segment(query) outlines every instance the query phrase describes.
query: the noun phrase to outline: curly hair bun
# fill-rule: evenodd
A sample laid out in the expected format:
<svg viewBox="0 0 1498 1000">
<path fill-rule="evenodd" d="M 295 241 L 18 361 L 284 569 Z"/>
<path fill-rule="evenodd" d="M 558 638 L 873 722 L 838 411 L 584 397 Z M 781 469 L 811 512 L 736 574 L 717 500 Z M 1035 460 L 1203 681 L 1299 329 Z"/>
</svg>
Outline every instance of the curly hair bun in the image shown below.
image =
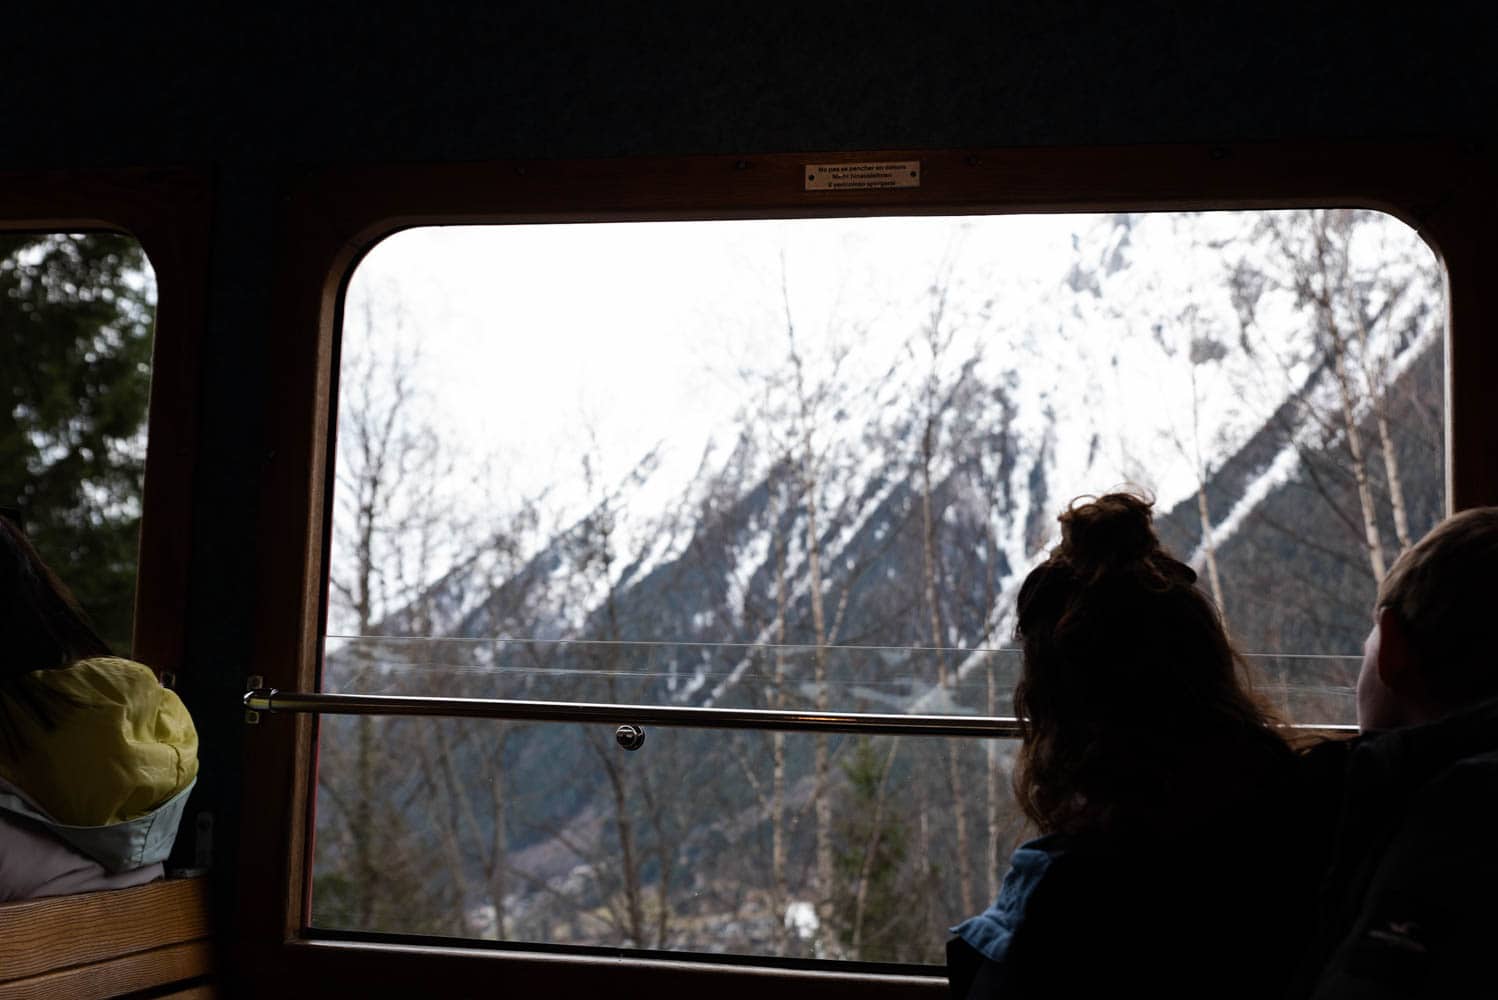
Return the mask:
<svg viewBox="0 0 1498 1000">
<path fill-rule="evenodd" d="M 1053 555 L 1064 560 L 1083 576 L 1093 576 L 1106 571 L 1146 561 L 1161 549 L 1152 524 L 1152 500 L 1132 493 L 1110 493 L 1096 498 L 1080 498 L 1058 518 L 1062 526 L 1062 543 Z"/>
</svg>

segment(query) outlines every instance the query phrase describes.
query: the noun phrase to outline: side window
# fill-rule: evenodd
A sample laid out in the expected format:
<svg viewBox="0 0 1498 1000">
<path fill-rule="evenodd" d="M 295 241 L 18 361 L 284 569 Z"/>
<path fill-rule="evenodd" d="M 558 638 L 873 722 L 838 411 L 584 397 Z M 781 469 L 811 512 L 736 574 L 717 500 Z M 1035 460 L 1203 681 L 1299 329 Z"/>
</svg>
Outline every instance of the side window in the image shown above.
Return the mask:
<svg viewBox="0 0 1498 1000">
<path fill-rule="evenodd" d="M 0 503 L 18 517 L 42 556 L 70 588 L 103 637 L 122 656 L 131 650 L 153 328 L 156 300 L 154 273 L 139 244 L 130 237 L 111 233 L 0 233 L 0 404 Z"/>
<path fill-rule="evenodd" d="M 352 277 L 343 313 L 324 692 L 895 714 L 1007 715 L 1019 662 L 1010 642 L 1017 585 L 1053 540 L 1057 513 L 1074 497 L 1132 483 L 1154 493 L 1161 533 L 1218 603 L 1265 691 L 1290 722 L 1354 722 L 1353 686 L 1377 580 L 1444 511 L 1443 277 L 1435 257 L 1408 227 L 1376 212 L 1316 211 L 447 227 L 403 231 L 374 248 Z M 1024 830 L 1007 781 L 1015 746 L 1007 741 L 656 729 L 632 752 L 595 724 L 325 716 L 320 720 L 311 916 L 317 931 L 417 933 L 575 949 L 597 947 L 923 964 L 940 962 L 945 927 L 996 895 L 1001 859 Z"/>
</svg>

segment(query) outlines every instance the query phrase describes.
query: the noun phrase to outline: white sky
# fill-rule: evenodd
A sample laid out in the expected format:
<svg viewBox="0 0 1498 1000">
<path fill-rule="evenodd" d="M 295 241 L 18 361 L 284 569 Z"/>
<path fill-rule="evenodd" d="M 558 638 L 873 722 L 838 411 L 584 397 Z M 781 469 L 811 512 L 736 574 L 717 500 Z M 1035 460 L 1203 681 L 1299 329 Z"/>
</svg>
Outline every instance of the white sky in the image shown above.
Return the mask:
<svg viewBox="0 0 1498 1000">
<path fill-rule="evenodd" d="M 688 439 L 683 449 L 695 458 L 706 431 L 729 424 L 745 393 L 739 371 L 785 343 L 780 284 L 782 251 L 797 329 L 811 347 L 856 328 L 868 330 L 868 347 L 853 363 L 886 368 L 921 314 L 921 298 L 950 252 L 961 258 L 962 271 L 995 270 L 1058 282 L 1072 259 L 1071 235 L 1094 216 L 955 219 L 926 218 L 462 227 L 428 227 L 399 233 L 382 242 L 360 263 L 350 287 L 352 305 L 371 295 L 378 316 L 398 302 L 422 345 L 422 381 L 434 387 L 440 422 L 453 428 L 475 454 L 487 448 L 507 470 L 505 488 L 526 494 L 580 480 L 579 445 L 590 423 L 604 453 L 617 459 L 605 478 L 616 478 L 662 438 Z"/>
</svg>

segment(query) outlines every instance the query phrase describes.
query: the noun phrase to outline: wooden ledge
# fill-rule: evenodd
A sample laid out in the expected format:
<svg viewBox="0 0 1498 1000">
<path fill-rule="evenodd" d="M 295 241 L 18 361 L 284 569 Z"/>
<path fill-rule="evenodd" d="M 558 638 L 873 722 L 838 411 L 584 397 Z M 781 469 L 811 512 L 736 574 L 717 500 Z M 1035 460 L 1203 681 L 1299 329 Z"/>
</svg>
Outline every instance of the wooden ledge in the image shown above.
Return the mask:
<svg viewBox="0 0 1498 1000">
<path fill-rule="evenodd" d="M 0 998 L 48 995 L 107 996 L 121 991 L 168 984 L 212 973 L 212 955 L 207 884 L 202 878 L 159 881 L 131 889 L 38 899 L 0 905 Z"/>
</svg>

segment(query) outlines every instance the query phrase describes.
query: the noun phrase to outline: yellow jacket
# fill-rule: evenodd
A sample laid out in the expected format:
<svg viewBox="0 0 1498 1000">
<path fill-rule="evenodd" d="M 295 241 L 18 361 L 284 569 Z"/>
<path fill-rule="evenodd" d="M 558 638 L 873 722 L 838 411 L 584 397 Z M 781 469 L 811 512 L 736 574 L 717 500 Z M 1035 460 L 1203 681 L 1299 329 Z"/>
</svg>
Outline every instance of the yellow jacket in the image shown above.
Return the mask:
<svg viewBox="0 0 1498 1000">
<path fill-rule="evenodd" d="M 25 710 L 12 710 L 26 754 L 18 760 L 0 759 L 0 776 L 18 788 L 59 823 L 91 827 L 117 823 L 145 815 L 189 786 L 196 777 L 198 741 L 193 722 L 176 693 L 162 687 L 149 667 L 123 658 L 101 657 L 80 661 L 64 669 L 39 671 L 30 676 L 40 685 L 66 696 L 75 706 L 64 702 L 55 727 L 49 732 Z"/>
</svg>

